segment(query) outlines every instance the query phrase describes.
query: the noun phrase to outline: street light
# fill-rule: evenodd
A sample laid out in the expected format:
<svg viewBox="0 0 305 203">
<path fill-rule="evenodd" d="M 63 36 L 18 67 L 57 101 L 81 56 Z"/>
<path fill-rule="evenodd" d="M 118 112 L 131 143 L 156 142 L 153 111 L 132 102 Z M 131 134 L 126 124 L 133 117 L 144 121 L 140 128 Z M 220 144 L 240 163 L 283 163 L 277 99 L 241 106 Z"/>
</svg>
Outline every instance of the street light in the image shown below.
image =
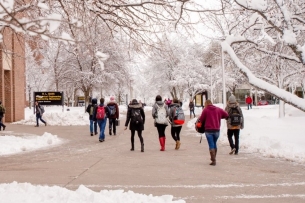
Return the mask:
<svg viewBox="0 0 305 203">
<path fill-rule="evenodd" d="M 221 47 L 221 57 L 222 55 L 221 59 L 222 58 L 221 62 L 222 68 L 222 78 L 223 82 L 222 80 L 223 84 L 223 106 L 225 109 L 226 105 L 226 96 L 225 81 L 225 75 L 224 60 L 224 53 L 222 45 Z"/>
<path fill-rule="evenodd" d="M 211 90 L 210 89 L 211 92 L 211 101 L 213 104 L 213 94 L 212 81 L 212 75 L 211 70 L 212 66 L 210 65 L 206 65 L 204 66 L 210 69 L 210 84 L 211 88 L 210 86 Z"/>
</svg>

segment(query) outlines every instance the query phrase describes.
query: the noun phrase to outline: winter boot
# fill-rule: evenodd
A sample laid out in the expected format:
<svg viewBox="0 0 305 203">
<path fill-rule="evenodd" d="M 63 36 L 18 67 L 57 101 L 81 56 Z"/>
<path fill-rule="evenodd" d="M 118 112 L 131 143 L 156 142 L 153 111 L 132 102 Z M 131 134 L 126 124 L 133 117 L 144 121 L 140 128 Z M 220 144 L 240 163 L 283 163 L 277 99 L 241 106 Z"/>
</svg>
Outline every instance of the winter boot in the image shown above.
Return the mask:
<svg viewBox="0 0 305 203">
<path fill-rule="evenodd" d="M 134 151 L 134 143 L 131 143 L 131 149 L 129 150 Z"/>
<path fill-rule="evenodd" d="M 231 155 L 237 150 L 235 148 L 232 148 L 229 154 Z"/>
<path fill-rule="evenodd" d="M 212 161 L 210 164 L 210 165 L 215 166 L 216 164 L 216 151 L 217 150 L 214 149 L 210 150 L 211 161 Z"/>
<path fill-rule="evenodd" d="M 162 150 L 160 151 L 165 151 L 165 141 L 166 137 L 164 137 L 166 136 L 162 137 Z"/>
<path fill-rule="evenodd" d="M 109 128 L 109 135 L 112 135 L 112 130 L 113 129 Z"/>
<path fill-rule="evenodd" d="M 159 140 L 161 148 L 160 151 L 164 151 L 163 141 L 163 137 L 160 137 Z"/>
<path fill-rule="evenodd" d="M 141 152 L 144 152 L 144 143 L 142 143 L 141 146 Z"/>
<path fill-rule="evenodd" d="M 176 149 L 177 151 L 180 147 L 181 143 L 178 139 L 178 141 L 176 141 Z"/>
</svg>

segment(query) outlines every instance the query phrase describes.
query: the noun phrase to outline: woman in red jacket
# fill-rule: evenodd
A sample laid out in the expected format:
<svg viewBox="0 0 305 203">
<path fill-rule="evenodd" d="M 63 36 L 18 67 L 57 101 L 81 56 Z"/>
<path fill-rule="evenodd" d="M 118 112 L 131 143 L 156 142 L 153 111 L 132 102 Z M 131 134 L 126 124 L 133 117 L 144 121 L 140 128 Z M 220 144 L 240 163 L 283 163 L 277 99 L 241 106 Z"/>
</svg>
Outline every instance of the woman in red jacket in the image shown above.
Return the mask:
<svg viewBox="0 0 305 203">
<path fill-rule="evenodd" d="M 214 106 L 210 100 L 206 100 L 204 109 L 202 112 L 200 119 L 201 122 L 204 123 L 205 129 L 205 133 L 207 141 L 209 145 L 209 149 L 212 163 L 211 161 L 210 165 L 216 166 L 217 142 L 217 141 L 219 137 L 221 119 L 226 119 L 229 117 L 227 112 L 222 109 L 218 107 Z"/>
</svg>

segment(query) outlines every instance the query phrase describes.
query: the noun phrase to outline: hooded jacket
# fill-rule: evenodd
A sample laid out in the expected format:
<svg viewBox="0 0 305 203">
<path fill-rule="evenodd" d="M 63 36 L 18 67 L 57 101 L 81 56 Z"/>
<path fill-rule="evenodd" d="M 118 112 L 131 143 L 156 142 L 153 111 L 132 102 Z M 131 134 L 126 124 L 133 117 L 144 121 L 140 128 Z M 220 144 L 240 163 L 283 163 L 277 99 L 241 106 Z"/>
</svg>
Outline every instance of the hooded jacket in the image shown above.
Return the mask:
<svg viewBox="0 0 305 203">
<path fill-rule="evenodd" d="M 94 110 L 97 105 L 97 99 L 92 99 L 91 104 L 88 105 L 86 111 L 88 114 L 89 112 L 89 120 L 93 120 L 93 115 L 94 114 L 90 115 L 90 110 L 92 106 L 93 108 L 93 112 Z"/>
<path fill-rule="evenodd" d="M 173 121 L 173 116 L 174 118 L 176 108 L 180 107 L 180 104 L 178 103 L 172 103 L 171 105 L 170 103 L 169 114 L 169 119 L 171 122 L 172 127 L 176 127 L 181 126 L 183 125 L 179 125 L 173 124 L 175 123 L 171 121 Z"/>
<path fill-rule="evenodd" d="M 227 119 L 229 116 L 227 112 L 220 108 L 213 105 L 207 105 L 202 112 L 201 116 L 200 117 L 200 121 L 204 123 L 205 125 L 205 130 L 206 132 L 213 131 L 211 132 L 219 131 L 220 129 L 221 119 Z"/>
<path fill-rule="evenodd" d="M 126 119 L 125 126 L 127 127 L 129 123 L 129 129 L 132 130 L 141 131 L 139 130 L 144 130 L 145 118 L 145 114 L 141 104 L 137 103 L 139 102 L 135 102 L 133 103 L 128 106 L 128 109 Z M 139 109 L 143 120 L 143 123 L 139 124 L 136 124 L 131 121 L 132 115 L 133 108 L 134 109 Z"/>
<path fill-rule="evenodd" d="M 117 103 L 113 101 L 109 102 L 107 105 L 107 107 L 114 106 L 115 106 L 116 111 L 114 115 L 109 115 L 109 118 L 114 119 L 119 119 L 119 109 Z"/>
<path fill-rule="evenodd" d="M 156 101 L 156 102 L 153 107 L 152 110 L 152 116 L 155 120 L 157 116 L 157 115 L 158 108 L 162 108 L 160 107 L 164 106 L 166 113 L 166 117 L 169 117 L 169 110 L 167 105 L 162 101 Z M 166 124 L 163 124 L 167 126 L 169 124 L 166 122 Z M 155 122 L 156 124 L 156 121 Z"/>
<path fill-rule="evenodd" d="M 243 129 L 244 127 L 244 119 L 242 111 L 237 102 L 233 102 L 233 103 L 228 102 L 226 107 L 225 110 L 229 115 L 230 116 L 231 109 L 233 108 L 237 108 L 238 111 L 241 117 L 241 125 L 235 126 L 230 125 L 231 121 L 230 117 L 228 118 L 227 123 L 227 128 L 230 129 Z"/>
</svg>

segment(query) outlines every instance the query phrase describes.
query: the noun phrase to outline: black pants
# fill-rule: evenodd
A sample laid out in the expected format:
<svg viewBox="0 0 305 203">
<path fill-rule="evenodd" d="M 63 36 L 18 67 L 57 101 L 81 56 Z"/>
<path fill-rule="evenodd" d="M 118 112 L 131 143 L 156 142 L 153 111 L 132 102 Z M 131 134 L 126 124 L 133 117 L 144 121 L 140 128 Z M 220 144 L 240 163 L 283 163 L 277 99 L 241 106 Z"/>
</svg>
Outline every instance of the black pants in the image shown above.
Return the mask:
<svg viewBox="0 0 305 203">
<path fill-rule="evenodd" d="M 137 130 L 138 136 L 140 140 L 141 144 L 145 143 L 144 142 L 142 135 L 142 130 Z M 131 130 L 131 142 L 132 146 L 134 146 L 134 142 L 135 130 Z"/>
<path fill-rule="evenodd" d="M 171 133 L 172 137 L 175 141 L 180 141 L 180 134 L 182 127 L 182 126 L 173 127 L 172 125 L 171 129 Z"/>
<path fill-rule="evenodd" d="M 113 128 L 113 133 L 116 134 L 116 123 L 115 125 L 116 118 L 109 118 L 109 131 L 110 133 Z"/>
<path fill-rule="evenodd" d="M 159 138 L 164 137 L 165 137 L 165 130 L 167 126 L 168 125 L 160 124 L 156 123 L 157 130 L 158 132 Z"/>
<path fill-rule="evenodd" d="M 3 117 L 0 116 L 0 130 L 1 132 L 1 127 L 5 127 L 5 126 L 2 122 Z"/>
<path fill-rule="evenodd" d="M 231 149 L 235 148 L 236 149 L 235 153 L 238 153 L 239 147 L 239 139 L 240 129 L 228 129 L 227 133 L 229 142 L 230 144 Z M 233 139 L 233 135 L 234 137 L 235 144 L 234 145 Z"/>
</svg>

